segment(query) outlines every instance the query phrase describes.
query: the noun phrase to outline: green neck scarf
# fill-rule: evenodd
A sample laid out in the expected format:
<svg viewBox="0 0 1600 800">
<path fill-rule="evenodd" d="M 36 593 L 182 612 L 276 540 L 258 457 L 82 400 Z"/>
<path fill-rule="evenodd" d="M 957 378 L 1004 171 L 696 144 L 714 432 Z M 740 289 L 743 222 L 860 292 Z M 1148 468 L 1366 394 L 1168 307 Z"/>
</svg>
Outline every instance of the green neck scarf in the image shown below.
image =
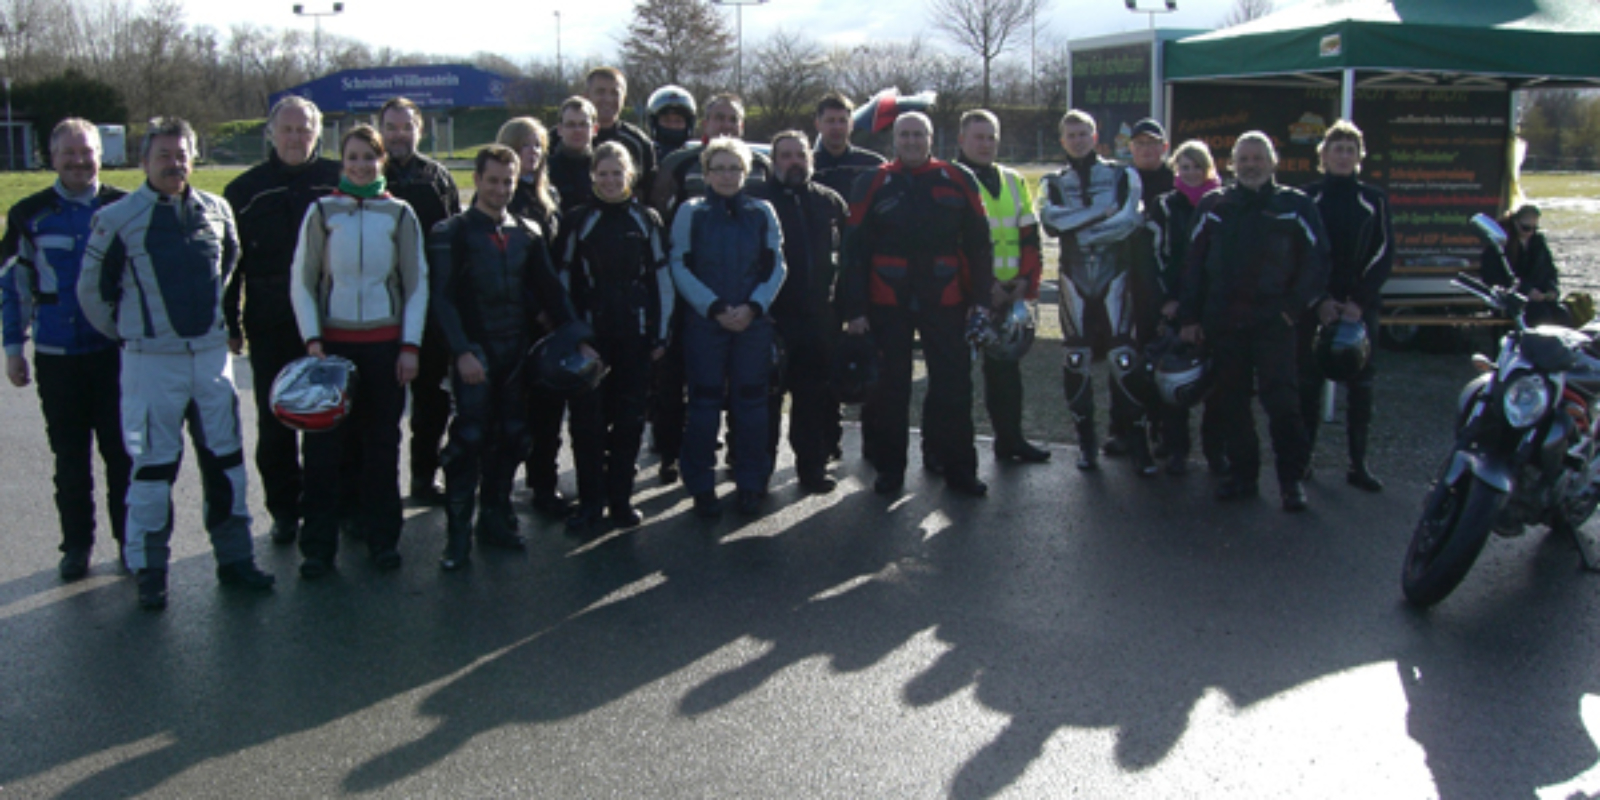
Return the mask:
<svg viewBox="0 0 1600 800">
<path fill-rule="evenodd" d="M 348 195 L 364 199 L 373 199 L 383 194 L 386 189 L 386 179 L 380 175 L 371 183 L 359 186 L 351 182 L 347 176 L 341 176 L 339 184 L 339 191 Z"/>
</svg>

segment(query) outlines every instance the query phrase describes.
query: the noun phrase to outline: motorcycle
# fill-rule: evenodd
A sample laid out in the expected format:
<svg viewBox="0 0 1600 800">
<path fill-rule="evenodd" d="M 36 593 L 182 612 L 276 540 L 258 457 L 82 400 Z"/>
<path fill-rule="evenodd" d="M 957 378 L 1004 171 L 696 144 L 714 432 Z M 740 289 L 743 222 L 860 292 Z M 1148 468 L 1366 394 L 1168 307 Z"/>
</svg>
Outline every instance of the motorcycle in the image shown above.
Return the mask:
<svg viewBox="0 0 1600 800">
<path fill-rule="evenodd" d="M 1600 570 L 1600 535 L 1581 530 L 1600 502 L 1600 325 L 1596 322 L 1579 331 L 1557 326 L 1527 327 L 1524 316 L 1529 299 L 1511 289 L 1490 286 L 1465 273 L 1451 283 L 1483 300 L 1492 310 L 1513 322 L 1513 329 L 1502 338 L 1498 360 L 1474 354 L 1473 363 L 1482 373 L 1465 387 L 1459 400 L 1455 444 L 1429 491 L 1405 557 L 1401 580 L 1405 598 L 1412 604 L 1424 608 L 1440 602 L 1460 584 L 1483 549 L 1491 531 L 1504 536 L 1519 536 L 1527 525 L 1545 525 L 1558 534 L 1575 536 L 1585 569 Z M 1479 213 L 1471 222 L 1504 254 L 1505 232 L 1489 217 Z"/>
</svg>

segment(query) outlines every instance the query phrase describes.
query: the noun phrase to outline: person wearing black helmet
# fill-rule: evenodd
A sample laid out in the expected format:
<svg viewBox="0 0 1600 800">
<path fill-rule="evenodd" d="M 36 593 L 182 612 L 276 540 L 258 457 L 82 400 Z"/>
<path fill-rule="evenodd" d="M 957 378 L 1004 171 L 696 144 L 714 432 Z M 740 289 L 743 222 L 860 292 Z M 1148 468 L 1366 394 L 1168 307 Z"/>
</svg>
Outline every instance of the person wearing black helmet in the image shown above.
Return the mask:
<svg viewBox="0 0 1600 800">
<path fill-rule="evenodd" d="M 1298 330 L 1301 410 L 1309 441 L 1308 453 L 1314 452 L 1324 386 L 1327 379 L 1313 354 L 1318 327 L 1331 325 L 1340 320 L 1364 324 L 1369 343 L 1378 329 L 1382 288 L 1392 269 L 1393 256 L 1391 223 L 1386 193 L 1358 179 L 1365 144 L 1361 130 L 1346 119 L 1331 125 L 1318 148 L 1323 179 L 1304 188 L 1317 206 L 1329 240 L 1330 258 L 1325 297 L 1302 317 Z M 1373 416 L 1375 368 L 1370 353 L 1363 368 L 1347 382 L 1347 442 L 1349 461 L 1346 482 L 1364 491 L 1380 492 L 1384 484 L 1373 474 L 1367 461 L 1370 425 Z M 1305 474 L 1311 477 L 1310 463 Z"/>
<path fill-rule="evenodd" d="M 654 143 L 658 163 L 663 162 L 667 156 L 687 145 L 694 129 L 697 117 L 697 107 L 692 95 L 684 88 L 674 85 L 658 87 L 647 100 L 647 120 L 650 135 Z"/>
<path fill-rule="evenodd" d="M 1269 137 L 1258 130 L 1240 135 L 1231 154 L 1237 182 L 1226 190 L 1208 193 L 1194 212 L 1198 221 L 1188 248 L 1178 317 L 1183 340 L 1192 344 L 1210 343 L 1217 371 L 1214 397 L 1225 435 L 1230 476 L 1214 495 L 1221 501 L 1241 500 L 1259 495 L 1260 446 L 1251 405 L 1252 394 L 1257 395 L 1268 416 L 1283 510 L 1303 512 L 1308 504 L 1302 482 L 1309 454 L 1298 402 L 1296 356 L 1296 322 L 1323 297 L 1327 281 L 1327 241 L 1315 204 L 1299 190 L 1277 184 L 1273 176 L 1279 159 Z"/>
<path fill-rule="evenodd" d="M 432 300 L 429 310 L 449 349 L 455 414 L 442 459 L 446 479 L 448 540 L 440 565 L 448 571 L 464 566 L 471 547 L 474 506 L 477 510 L 476 536 L 483 545 L 519 550 L 525 546 L 513 529 L 510 496 L 515 468 L 528 451 L 525 381 L 513 377 L 531 343 L 532 319 L 542 311 L 555 327 L 572 318 L 565 293 L 550 263 L 548 248 L 534 224 L 507 211 L 518 181 L 519 156 L 506 145 L 488 145 L 475 158 L 473 206 L 437 225 L 426 238 Z"/>
</svg>

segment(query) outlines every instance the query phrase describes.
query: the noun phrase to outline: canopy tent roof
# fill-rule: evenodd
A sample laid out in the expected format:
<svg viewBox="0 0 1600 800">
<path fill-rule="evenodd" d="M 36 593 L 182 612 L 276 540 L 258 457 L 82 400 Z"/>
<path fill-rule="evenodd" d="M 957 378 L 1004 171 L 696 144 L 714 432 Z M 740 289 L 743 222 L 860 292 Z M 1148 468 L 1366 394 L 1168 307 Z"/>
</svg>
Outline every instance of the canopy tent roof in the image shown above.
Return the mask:
<svg viewBox="0 0 1600 800">
<path fill-rule="evenodd" d="M 1167 43 L 1165 55 L 1165 78 L 1169 81 L 1257 77 L 1347 70 L 1503 77 L 1520 86 L 1551 83 L 1600 85 L 1600 3 L 1595 0 L 1310 0 L 1248 23 Z"/>
</svg>

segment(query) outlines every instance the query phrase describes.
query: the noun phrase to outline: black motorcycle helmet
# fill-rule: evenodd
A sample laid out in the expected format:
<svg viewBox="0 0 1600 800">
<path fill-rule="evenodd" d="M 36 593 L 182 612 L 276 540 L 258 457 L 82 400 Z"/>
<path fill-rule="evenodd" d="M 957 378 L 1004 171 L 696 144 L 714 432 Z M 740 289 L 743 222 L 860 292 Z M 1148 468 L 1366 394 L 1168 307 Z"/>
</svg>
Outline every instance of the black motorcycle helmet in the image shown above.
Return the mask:
<svg viewBox="0 0 1600 800">
<path fill-rule="evenodd" d="M 271 407 L 275 417 L 287 427 L 301 432 L 321 432 L 335 429 L 352 411 L 358 373 L 356 366 L 351 361 L 338 356 L 317 357 L 306 356 L 288 363 L 275 379 L 270 390 Z"/>
<path fill-rule="evenodd" d="M 697 118 L 696 104 L 691 94 L 684 88 L 674 85 L 667 85 L 659 88 L 650 95 L 647 101 L 646 117 L 651 138 L 663 147 L 665 152 L 682 147 L 693 133 Z M 662 128 L 658 123 L 660 115 L 670 110 L 682 115 L 686 121 L 685 129 L 680 130 Z"/>
<path fill-rule="evenodd" d="M 1314 354 L 1318 368 L 1326 379 L 1341 382 L 1352 380 L 1364 369 L 1370 357 L 1371 345 L 1364 325 L 1359 321 L 1340 319 L 1333 323 L 1322 325 L 1317 332 Z"/>
<path fill-rule="evenodd" d="M 830 379 L 835 392 L 840 402 L 846 404 L 863 404 L 872 393 L 879 379 L 879 361 L 875 343 L 869 334 L 855 335 L 842 334 L 835 351 Z"/>
<path fill-rule="evenodd" d="M 527 360 L 533 367 L 534 380 L 538 385 L 569 397 L 579 396 L 596 388 L 610 370 L 599 358 L 589 358 L 578 347 L 593 340 L 593 330 L 585 323 L 574 319 L 539 340 L 529 352 Z"/>
<path fill-rule="evenodd" d="M 1168 344 L 1154 361 L 1154 378 L 1162 402 L 1175 409 L 1185 409 L 1193 407 L 1206 397 L 1213 385 L 1214 377 L 1210 359 L 1196 346 L 1177 340 Z"/>
<path fill-rule="evenodd" d="M 1120 384 L 1129 397 L 1141 404 L 1151 406 L 1160 402 L 1159 390 L 1156 384 L 1154 366 L 1139 349 L 1131 347 L 1114 349 L 1110 355 L 1113 362 L 1114 375 L 1121 374 Z"/>
</svg>

